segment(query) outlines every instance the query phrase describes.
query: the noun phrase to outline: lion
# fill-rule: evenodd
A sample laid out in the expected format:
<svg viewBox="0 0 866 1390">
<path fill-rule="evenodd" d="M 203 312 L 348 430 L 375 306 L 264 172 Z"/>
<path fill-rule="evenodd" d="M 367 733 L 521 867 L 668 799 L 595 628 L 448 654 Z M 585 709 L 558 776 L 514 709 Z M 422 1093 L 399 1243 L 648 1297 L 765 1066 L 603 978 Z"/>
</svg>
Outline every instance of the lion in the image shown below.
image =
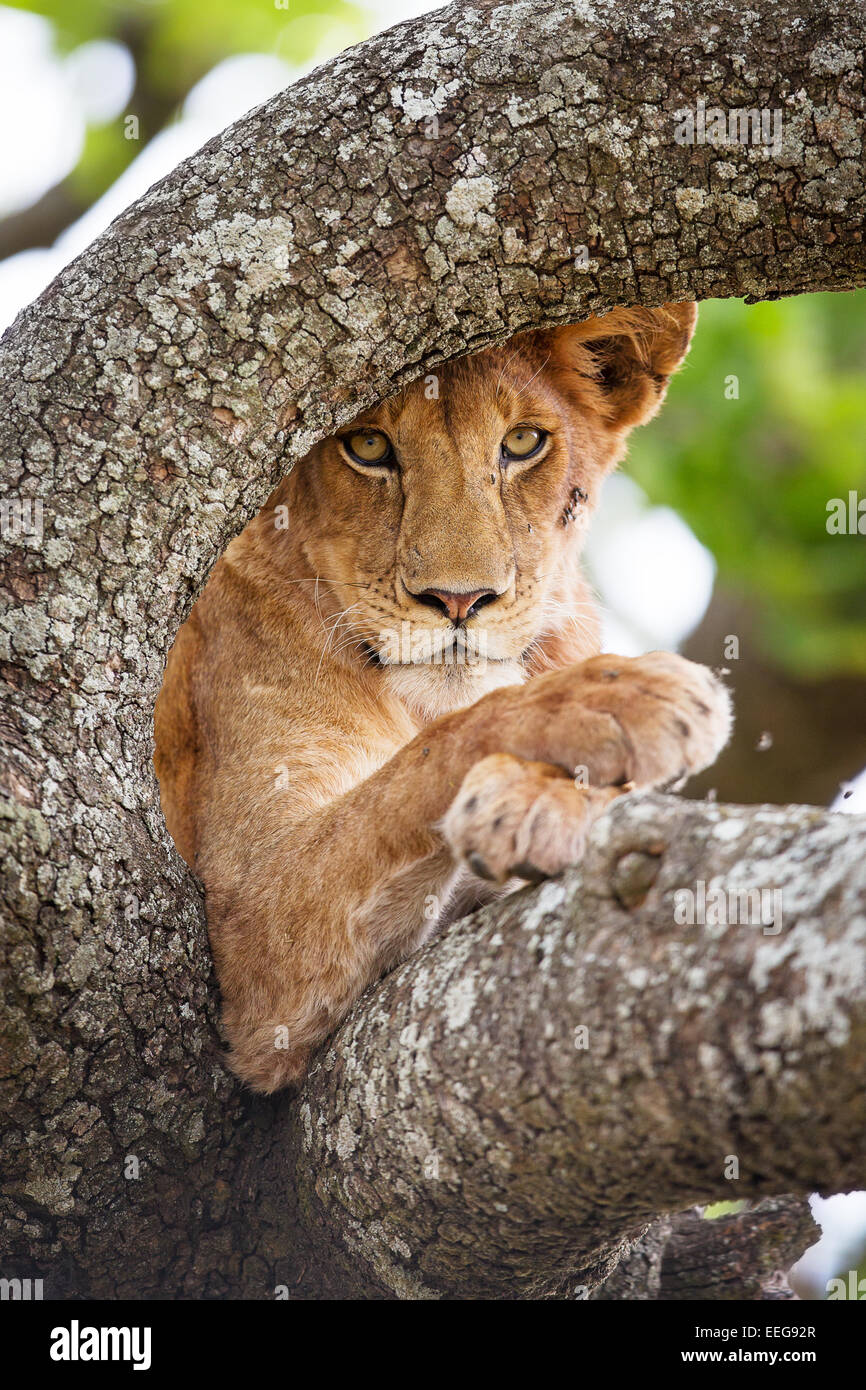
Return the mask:
<svg viewBox="0 0 866 1390">
<path fill-rule="evenodd" d="M 677 655 L 657 652 L 635 658 L 601 655 L 599 614 L 580 566 L 581 549 L 603 480 L 623 457 L 629 432 L 655 415 L 688 348 L 697 315 L 692 303 L 617 310 L 586 322 L 518 335 L 505 345 L 457 359 L 367 411 L 309 451 L 219 560 L 170 653 L 155 713 L 155 761 L 166 823 L 180 854 L 202 879 L 232 1071 L 255 1091 L 269 1093 L 302 1080 L 312 1052 L 334 1029 L 367 986 L 407 957 L 444 924 L 492 896 L 556 874 L 581 860 L 589 828 L 615 797 L 694 773 L 712 763 L 728 739 L 732 720 L 729 695 L 716 674 Z"/>
</svg>

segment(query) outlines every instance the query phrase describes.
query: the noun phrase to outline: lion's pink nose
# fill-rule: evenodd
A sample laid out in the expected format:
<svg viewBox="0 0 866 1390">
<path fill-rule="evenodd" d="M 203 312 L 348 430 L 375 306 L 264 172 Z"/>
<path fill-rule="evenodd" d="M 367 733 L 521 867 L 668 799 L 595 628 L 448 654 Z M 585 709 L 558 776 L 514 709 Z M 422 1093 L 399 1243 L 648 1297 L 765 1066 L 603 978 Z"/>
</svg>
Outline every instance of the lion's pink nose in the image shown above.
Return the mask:
<svg viewBox="0 0 866 1390">
<path fill-rule="evenodd" d="M 473 614 L 473 610 L 482 605 L 483 601 L 490 602 L 497 596 L 494 590 L 484 589 L 460 593 L 435 589 L 429 589 L 413 596 L 421 602 L 433 607 L 439 607 L 454 624 L 464 621 Z"/>
</svg>

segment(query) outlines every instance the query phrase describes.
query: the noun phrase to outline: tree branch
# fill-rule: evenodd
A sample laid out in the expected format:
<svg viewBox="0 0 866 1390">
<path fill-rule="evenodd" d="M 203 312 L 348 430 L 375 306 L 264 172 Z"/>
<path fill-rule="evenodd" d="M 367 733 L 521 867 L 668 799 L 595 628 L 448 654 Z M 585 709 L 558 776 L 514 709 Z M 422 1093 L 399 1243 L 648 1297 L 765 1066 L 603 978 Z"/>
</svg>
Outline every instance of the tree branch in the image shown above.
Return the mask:
<svg viewBox="0 0 866 1390">
<path fill-rule="evenodd" d="M 596 1300 L 731 1301 L 795 1298 L 784 1275 L 819 1236 L 809 1207 L 801 1197 L 769 1198 L 744 1211 L 707 1220 L 701 1207 L 656 1221 L 620 1262 L 608 1280 L 594 1294 Z"/>
<path fill-rule="evenodd" d="M 582 871 L 502 901 L 453 928 L 367 995 L 312 1074 L 301 1104 L 304 1144 L 298 1178 L 322 1246 L 329 1228 L 349 1257 L 359 1288 L 387 1288 L 404 1296 L 537 1297 L 561 1292 L 564 1280 L 593 1288 L 627 1239 L 659 1213 L 714 1200 L 845 1188 L 862 1182 L 866 1111 L 861 1080 L 866 1010 L 866 818 L 833 816 L 808 808 L 736 808 L 644 795 L 622 800 L 597 827 Z M 696 892 L 699 879 L 737 892 L 764 888 L 774 895 L 777 924 L 677 925 L 678 891 Z"/>
</svg>

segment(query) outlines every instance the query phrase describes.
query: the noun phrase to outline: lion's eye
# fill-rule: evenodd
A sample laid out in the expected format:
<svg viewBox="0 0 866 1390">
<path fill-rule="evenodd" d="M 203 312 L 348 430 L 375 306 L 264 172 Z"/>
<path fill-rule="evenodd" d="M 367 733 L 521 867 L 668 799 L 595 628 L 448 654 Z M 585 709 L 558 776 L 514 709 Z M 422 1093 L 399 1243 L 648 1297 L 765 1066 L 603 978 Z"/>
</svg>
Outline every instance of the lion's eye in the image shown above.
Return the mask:
<svg viewBox="0 0 866 1390">
<path fill-rule="evenodd" d="M 508 432 L 502 442 L 501 448 L 505 458 L 524 459 L 530 457 L 539 451 L 543 445 L 547 437 L 545 432 L 539 428 L 526 425 L 519 425 Z"/>
<path fill-rule="evenodd" d="M 343 438 L 343 443 L 348 452 L 356 461 L 366 464 L 379 465 L 389 463 L 392 457 L 392 446 L 386 435 L 376 429 L 357 432 Z"/>
</svg>

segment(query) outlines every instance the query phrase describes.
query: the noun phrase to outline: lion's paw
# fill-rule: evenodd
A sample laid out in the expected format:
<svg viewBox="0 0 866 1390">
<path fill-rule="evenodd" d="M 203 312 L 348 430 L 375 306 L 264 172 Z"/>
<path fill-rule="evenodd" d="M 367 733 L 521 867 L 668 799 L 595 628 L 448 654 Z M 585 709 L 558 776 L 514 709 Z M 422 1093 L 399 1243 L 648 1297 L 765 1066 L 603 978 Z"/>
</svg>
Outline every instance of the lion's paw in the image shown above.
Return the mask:
<svg viewBox="0 0 866 1390">
<path fill-rule="evenodd" d="M 581 860 L 589 827 L 606 806 L 629 787 L 580 787 L 558 768 L 498 753 L 481 760 L 469 771 L 442 822 L 442 831 L 456 862 L 465 862 L 478 877 L 501 884 L 514 877 L 536 882 L 560 873 L 564 868 Z"/>
</svg>

